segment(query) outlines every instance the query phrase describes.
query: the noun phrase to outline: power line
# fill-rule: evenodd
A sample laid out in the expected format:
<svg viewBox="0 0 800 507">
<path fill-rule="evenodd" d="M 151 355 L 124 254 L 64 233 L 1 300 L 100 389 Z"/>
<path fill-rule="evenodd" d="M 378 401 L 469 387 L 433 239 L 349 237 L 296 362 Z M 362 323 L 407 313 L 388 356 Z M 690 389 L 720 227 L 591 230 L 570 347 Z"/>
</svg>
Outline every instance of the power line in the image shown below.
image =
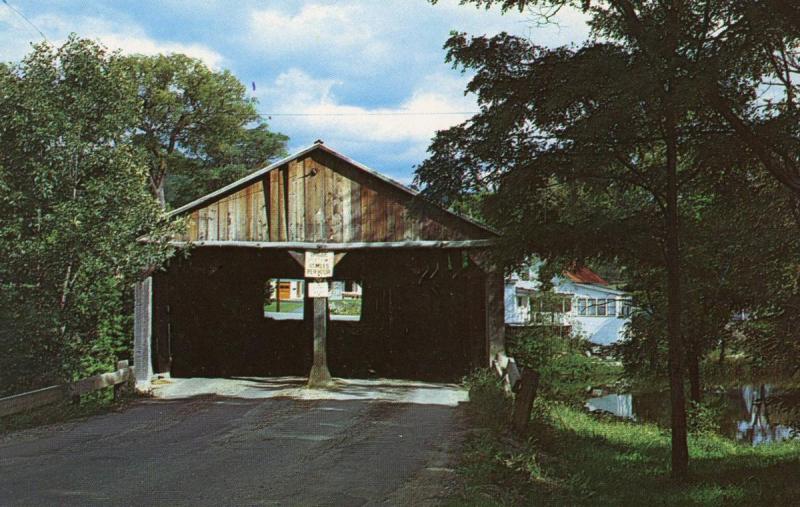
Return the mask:
<svg viewBox="0 0 800 507">
<path fill-rule="evenodd" d="M 260 113 L 259 116 L 263 117 L 282 116 L 305 117 L 344 117 L 367 116 L 431 116 L 454 115 L 474 115 L 479 113 L 475 111 L 452 111 L 430 112 L 407 112 L 397 111 L 395 112 L 382 112 L 344 113 L 295 113 L 287 112 L 265 113 Z"/>
<path fill-rule="evenodd" d="M 39 34 L 45 41 L 49 42 L 47 38 L 43 32 L 28 18 L 24 14 L 24 13 L 13 6 L 6 0 L 1 0 L 3 4 L 7 6 L 11 10 L 18 15 Z"/>
</svg>

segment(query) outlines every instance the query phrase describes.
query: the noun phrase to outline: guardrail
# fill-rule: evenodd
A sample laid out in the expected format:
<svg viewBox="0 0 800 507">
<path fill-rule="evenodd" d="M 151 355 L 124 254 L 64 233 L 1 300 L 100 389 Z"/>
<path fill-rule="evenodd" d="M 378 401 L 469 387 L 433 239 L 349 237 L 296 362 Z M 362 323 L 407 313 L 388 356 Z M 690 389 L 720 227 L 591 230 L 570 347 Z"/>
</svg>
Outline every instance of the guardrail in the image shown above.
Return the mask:
<svg viewBox="0 0 800 507">
<path fill-rule="evenodd" d="M 0 417 L 6 416 L 65 400 L 78 398 L 82 395 L 113 386 L 117 395 L 118 386 L 134 379 L 133 368 L 126 360 L 117 362 L 117 371 L 97 375 L 73 382 L 44 388 L 3 398 L 0 398 Z"/>
</svg>

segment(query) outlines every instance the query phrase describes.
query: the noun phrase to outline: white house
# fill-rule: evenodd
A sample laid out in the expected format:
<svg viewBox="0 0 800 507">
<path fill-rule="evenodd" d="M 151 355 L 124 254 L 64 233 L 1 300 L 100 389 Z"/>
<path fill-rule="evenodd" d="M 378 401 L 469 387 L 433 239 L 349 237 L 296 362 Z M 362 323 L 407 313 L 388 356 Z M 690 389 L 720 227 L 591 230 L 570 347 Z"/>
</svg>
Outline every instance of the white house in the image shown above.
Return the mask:
<svg viewBox="0 0 800 507">
<path fill-rule="evenodd" d="M 514 326 L 524 326 L 547 325 L 565 328 L 574 334 L 583 334 L 590 342 L 600 345 L 607 345 L 619 341 L 623 336 L 625 325 L 629 322 L 630 310 L 630 298 L 623 292 L 610 288 L 608 283 L 598 275 L 587 268 L 583 267 L 552 278 L 553 294 L 549 295 L 539 291 L 539 283 L 535 278 L 535 270 L 529 269 L 522 273 L 515 273 L 508 277 L 505 284 L 505 323 Z"/>
</svg>

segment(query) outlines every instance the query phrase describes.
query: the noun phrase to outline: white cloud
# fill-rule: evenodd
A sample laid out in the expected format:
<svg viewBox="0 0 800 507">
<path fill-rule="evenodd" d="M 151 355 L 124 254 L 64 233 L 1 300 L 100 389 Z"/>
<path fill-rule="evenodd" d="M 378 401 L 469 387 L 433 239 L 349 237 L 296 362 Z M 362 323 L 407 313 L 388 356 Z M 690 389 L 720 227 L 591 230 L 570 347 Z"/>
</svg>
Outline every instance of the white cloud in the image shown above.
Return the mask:
<svg viewBox="0 0 800 507">
<path fill-rule="evenodd" d="M 340 2 L 335 4 L 306 3 L 295 14 L 272 8 L 252 10 L 249 15 L 248 44 L 261 49 L 266 53 L 278 56 L 294 55 L 306 52 L 322 53 L 357 63 L 365 58 L 372 61 L 386 56 L 390 48 L 380 37 L 381 28 L 369 4 Z"/>
<path fill-rule="evenodd" d="M 371 108 L 339 102 L 334 92 L 337 81 L 328 79 L 316 79 L 296 67 L 279 75 L 270 89 L 260 92 L 261 110 L 272 113 L 290 113 L 298 116 L 280 116 L 276 114 L 271 121 L 279 129 L 289 128 L 311 138 L 319 137 L 337 144 L 350 142 L 391 143 L 410 143 L 416 146 L 415 153 L 424 153 L 424 149 L 436 131 L 450 127 L 468 118 L 470 114 L 461 114 L 476 110 L 475 100 L 463 96 L 464 83 L 459 76 L 433 75 L 423 78 L 407 98 L 395 106 Z"/>
<path fill-rule="evenodd" d="M 141 26 L 131 23 L 127 24 L 88 16 L 64 16 L 45 14 L 33 18 L 31 22 L 45 33 L 53 44 L 60 45 L 72 31 L 82 37 L 97 40 L 112 50 L 119 49 L 128 54 L 137 54 L 152 55 L 160 53 L 183 53 L 201 60 L 213 68 L 219 68 L 224 60 L 221 54 L 206 46 L 195 43 L 187 44 L 179 42 L 159 40 L 149 36 Z M 41 38 L 31 27 L 21 24 L 7 15 L 0 14 L 0 30 L 5 25 L 4 33 L 0 38 L 0 60 L 17 60 L 30 50 L 30 42 L 36 42 Z"/>
<path fill-rule="evenodd" d="M 153 55 L 161 53 L 165 54 L 180 53 L 202 60 L 205 64 L 214 69 L 219 69 L 223 61 L 222 54 L 200 44 L 185 44 L 177 42 L 163 41 L 158 41 L 143 35 L 133 35 L 113 33 L 102 33 L 94 37 L 110 48 L 121 49 L 124 53 L 131 54 Z"/>
</svg>

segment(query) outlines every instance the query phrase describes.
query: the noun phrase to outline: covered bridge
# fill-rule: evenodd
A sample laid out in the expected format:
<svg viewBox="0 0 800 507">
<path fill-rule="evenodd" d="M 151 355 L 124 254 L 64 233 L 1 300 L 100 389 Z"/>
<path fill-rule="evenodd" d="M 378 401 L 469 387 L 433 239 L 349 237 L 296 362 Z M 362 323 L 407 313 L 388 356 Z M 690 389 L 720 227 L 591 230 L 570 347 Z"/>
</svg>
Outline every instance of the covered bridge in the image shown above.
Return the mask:
<svg viewBox="0 0 800 507">
<path fill-rule="evenodd" d="M 416 192 L 336 152 L 319 141 L 313 145 L 171 212 L 187 219 L 186 233 L 172 242 L 189 250 L 187 255 L 179 255 L 136 287 L 135 358 L 138 385 L 145 390 L 154 374 L 178 376 L 243 376 L 307 375 L 315 366 L 310 378 L 326 380 L 327 371 L 338 377 L 390 377 L 420 380 L 456 380 L 475 367 L 488 366 L 492 357 L 504 352 L 503 274 L 491 266 L 487 250 L 498 235 L 487 227 L 416 197 Z M 305 291 L 291 316 L 266 312 L 284 292 L 274 281 L 304 279 L 306 252 L 332 252 L 335 264 L 332 280 L 343 282 L 345 287 L 358 287 L 360 313 L 340 319 L 331 319 L 327 298 L 309 298 Z"/>
</svg>

